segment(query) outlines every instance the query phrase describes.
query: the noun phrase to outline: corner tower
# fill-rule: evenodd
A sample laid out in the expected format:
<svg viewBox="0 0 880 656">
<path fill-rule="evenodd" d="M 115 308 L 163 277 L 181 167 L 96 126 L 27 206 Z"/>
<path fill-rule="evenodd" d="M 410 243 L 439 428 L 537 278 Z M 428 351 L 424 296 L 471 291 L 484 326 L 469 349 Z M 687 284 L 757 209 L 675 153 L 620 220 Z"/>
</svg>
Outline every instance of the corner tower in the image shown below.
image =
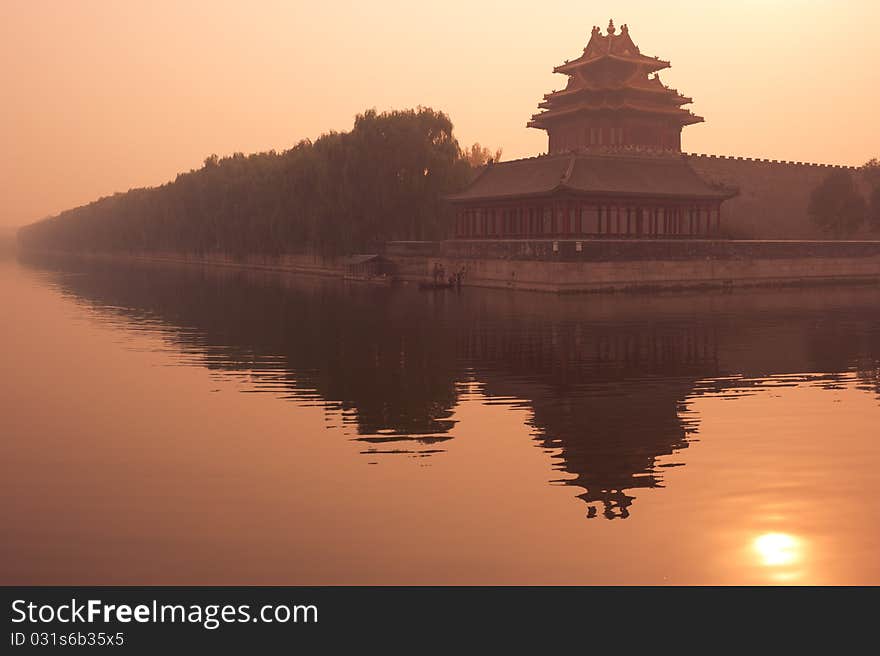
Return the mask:
<svg viewBox="0 0 880 656">
<path fill-rule="evenodd" d="M 630 37 L 628 27 L 624 24 L 618 32 L 610 20 L 606 36 L 594 25 L 591 37 L 581 56 L 554 68 L 554 72 L 568 75 L 568 81 L 564 90 L 546 94 L 538 107 L 543 110 L 533 116 L 528 125 L 548 132 L 550 154 L 594 147 L 615 147 L 632 146 L 661 150 L 681 151 L 681 130 L 686 125 L 702 122 L 703 118 L 681 107 L 693 101 L 660 82 L 658 71 L 670 67 L 669 62 L 643 55 Z"/>
</svg>

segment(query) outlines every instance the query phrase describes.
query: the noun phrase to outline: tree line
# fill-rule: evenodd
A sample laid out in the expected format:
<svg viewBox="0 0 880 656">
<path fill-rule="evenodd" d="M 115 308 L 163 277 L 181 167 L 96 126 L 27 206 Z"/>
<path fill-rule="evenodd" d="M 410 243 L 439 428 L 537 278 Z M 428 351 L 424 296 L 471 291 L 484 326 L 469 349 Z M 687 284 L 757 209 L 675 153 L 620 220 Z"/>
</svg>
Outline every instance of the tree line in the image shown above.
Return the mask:
<svg viewBox="0 0 880 656">
<path fill-rule="evenodd" d="M 356 117 L 352 131 L 326 133 L 313 142 L 305 139 L 287 151 L 205 158 L 203 168 L 178 175 L 175 180 L 158 187 L 136 189 L 106 197 L 23 228 L 18 239 L 26 247 L 79 251 L 183 251 L 195 253 L 219 252 L 235 256 L 247 254 L 316 253 L 331 255 L 375 251 L 387 240 L 440 239 L 448 219 L 442 196 L 462 189 L 471 178 L 473 169 L 500 155 L 477 144 L 463 150 L 455 139 L 450 118 L 442 112 L 420 107 L 416 109 L 378 113 L 371 109 Z"/>
<path fill-rule="evenodd" d="M 442 196 L 465 188 L 477 168 L 502 155 L 478 144 L 463 149 L 458 145 L 449 116 L 438 110 L 423 108 L 379 113 L 371 109 L 356 117 L 352 131 L 326 133 L 313 142 L 304 140 L 288 150 L 205 158 L 202 168 L 178 175 L 175 180 L 158 187 L 136 189 L 106 197 L 20 229 L 18 243 L 31 248 L 77 251 L 170 251 L 196 253 L 224 253 L 228 255 L 302 253 L 333 255 L 379 251 L 388 240 L 429 240 L 443 238 L 452 219 Z M 880 161 L 873 159 L 860 168 L 869 195 L 866 200 L 855 177 L 848 169 L 834 169 L 812 193 L 809 206 L 810 219 L 825 233 L 836 238 L 852 236 L 865 225 L 880 232 Z"/>
<path fill-rule="evenodd" d="M 871 230 L 880 232 L 880 160 L 873 158 L 859 168 L 859 172 L 863 177 L 868 192 L 867 199 L 860 191 L 856 177 L 848 169 L 835 169 L 812 191 L 808 211 L 813 222 L 824 232 L 836 238 L 850 237 L 866 225 Z"/>
</svg>

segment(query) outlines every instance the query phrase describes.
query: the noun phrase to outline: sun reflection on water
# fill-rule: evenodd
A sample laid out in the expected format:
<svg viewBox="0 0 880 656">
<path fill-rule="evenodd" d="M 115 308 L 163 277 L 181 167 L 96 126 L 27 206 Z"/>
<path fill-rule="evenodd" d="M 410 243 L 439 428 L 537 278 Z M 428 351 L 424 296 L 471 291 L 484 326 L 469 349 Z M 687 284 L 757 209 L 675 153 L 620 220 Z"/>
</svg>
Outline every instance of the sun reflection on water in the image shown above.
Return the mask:
<svg viewBox="0 0 880 656">
<path fill-rule="evenodd" d="M 766 533 L 755 538 L 753 545 L 761 560 L 762 564 L 769 567 L 774 567 L 790 565 L 798 562 L 801 558 L 801 540 L 785 533 Z"/>
<path fill-rule="evenodd" d="M 752 543 L 752 548 L 759 562 L 762 566 L 770 569 L 771 578 L 779 582 L 792 582 L 802 577 L 802 567 L 804 559 L 805 545 L 802 539 L 787 533 L 779 532 L 769 532 L 756 536 Z"/>
</svg>

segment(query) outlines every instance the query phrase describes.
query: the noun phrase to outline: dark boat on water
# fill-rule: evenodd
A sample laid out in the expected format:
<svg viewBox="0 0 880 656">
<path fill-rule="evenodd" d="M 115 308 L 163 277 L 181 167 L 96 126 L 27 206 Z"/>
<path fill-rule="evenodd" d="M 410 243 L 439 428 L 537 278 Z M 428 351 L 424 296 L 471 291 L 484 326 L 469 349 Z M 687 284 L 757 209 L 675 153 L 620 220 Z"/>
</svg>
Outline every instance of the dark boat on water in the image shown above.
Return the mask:
<svg viewBox="0 0 880 656">
<path fill-rule="evenodd" d="M 423 281 L 419 283 L 419 290 L 434 290 L 451 289 L 456 287 L 455 283 L 449 282 L 433 282 Z"/>
</svg>

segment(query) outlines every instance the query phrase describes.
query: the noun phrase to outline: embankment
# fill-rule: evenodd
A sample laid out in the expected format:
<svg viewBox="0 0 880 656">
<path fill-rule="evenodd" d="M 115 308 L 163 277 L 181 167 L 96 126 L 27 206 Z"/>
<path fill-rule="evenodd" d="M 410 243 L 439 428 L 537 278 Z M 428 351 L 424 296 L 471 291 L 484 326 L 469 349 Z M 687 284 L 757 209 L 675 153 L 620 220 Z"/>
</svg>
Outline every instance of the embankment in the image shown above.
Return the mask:
<svg viewBox="0 0 880 656">
<path fill-rule="evenodd" d="M 476 241 L 456 240 L 440 242 L 392 242 L 388 246 L 386 255 L 395 263 L 400 277 L 407 279 L 429 279 L 435 263 L 440 263 L 448 274 L 463 270 L 466 285 L 554 292 L 580 292 L 763 286 L 880 281 L 880 241 L 797 241 L 625 240 L 508 240 Z"/>
<path fill-rule="evenodd" d="M 752 241 L 718 240 L 454 240 L 426 242 L 390 242 L 384 251 L 402 281 L 430 281 L 435 264 L 441 264 L 447 274 L 463 271 L 463 285 L 563 293 L 767 286 L 777 286 L 880 282 L 880 241 Z M 345 275 L 346 258 L 314 255 L 254 255 L 238 257 L 215 253 L 130 252 L 126 253 L 84 253 L 75 256 L 79 257 L 204 265 L 338 277 Z"/>
<path fill-rule="evenodd" d="M 98 260 L 140 261 L 147 262 L 217 266 L 250 270 L 262 270 L 328 276 L 343 276 L 345 269 L 344 258 L 304 254 L 234 256 L 222 253 L 194 253 L 163 251 L 76 252 L 48 251 L 23 251 L 36 252 L 62 257 L 74 257 Z"/>
</svg>

